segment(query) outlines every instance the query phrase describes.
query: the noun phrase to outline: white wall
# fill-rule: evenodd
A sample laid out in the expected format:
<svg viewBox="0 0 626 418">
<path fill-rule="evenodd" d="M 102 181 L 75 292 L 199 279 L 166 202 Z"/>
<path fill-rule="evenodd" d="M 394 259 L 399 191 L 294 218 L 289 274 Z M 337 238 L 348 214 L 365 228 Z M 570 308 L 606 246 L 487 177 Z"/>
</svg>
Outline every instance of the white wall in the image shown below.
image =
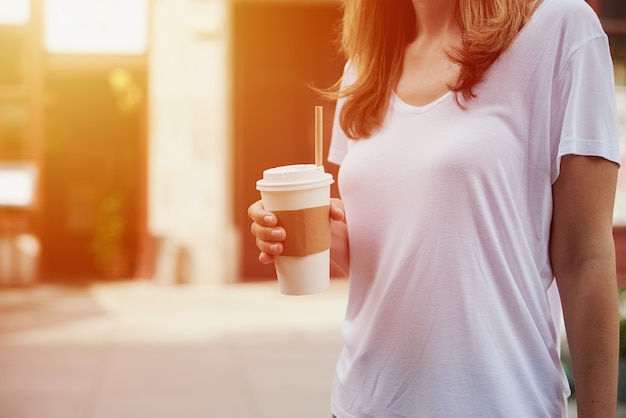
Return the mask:
<svg viewBox="0 0 626 418">
<path fill-rule="evenodd" d="M 152 233 L 165 239 L 165 246 L 158 251 L 156 281 L 175 282 L 176 252 L 181 248 L 188 251 L 189 265 L 182 265 L 184 279 L 196 282 L 221 282 L 234 280 L 235 251 L 230 214 L 230 184 L 229 180 L 231 156 L 229 146 L 229 99 L 227 66 L 228 22 L 228 0 L 153 0 L 150 59 L 149 176 L 149 228 Z"/>
</svg>

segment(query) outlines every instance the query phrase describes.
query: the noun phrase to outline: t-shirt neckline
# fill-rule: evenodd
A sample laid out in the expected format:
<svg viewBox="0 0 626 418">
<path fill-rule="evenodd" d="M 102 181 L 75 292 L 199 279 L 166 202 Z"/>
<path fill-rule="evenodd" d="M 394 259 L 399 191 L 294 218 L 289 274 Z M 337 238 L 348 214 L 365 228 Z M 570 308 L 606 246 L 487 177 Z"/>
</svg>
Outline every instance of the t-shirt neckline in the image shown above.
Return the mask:
<svg viewBox="0 0 626 418">
<path fill-rule="evenodd" d="M 427 104 L 421 106 L 417 106 L 409 104 L 404 101 L 393 91 L 392 96 L 393 104 L 403 110 L 413 113 L 420 114 L 425 113 L 431 110 L 443 102 L 452 95 L 452 91 L 448 91 L 436 99 Z"/>
</svg>

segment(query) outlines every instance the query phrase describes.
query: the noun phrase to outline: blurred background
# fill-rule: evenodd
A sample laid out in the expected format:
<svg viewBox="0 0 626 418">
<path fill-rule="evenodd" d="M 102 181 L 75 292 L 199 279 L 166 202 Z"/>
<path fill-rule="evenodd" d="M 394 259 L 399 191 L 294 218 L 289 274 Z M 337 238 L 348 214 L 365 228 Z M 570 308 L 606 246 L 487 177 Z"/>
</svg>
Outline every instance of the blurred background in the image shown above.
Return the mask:
<svg viewBox="0 0 626 418">
<path fill-rule="evenodd" d="M 335 43 L 339 13 L 337 1 L 111 0 L 0 0 L 0 284 L 43 282 L 151 278 L 163 281 L 187 282 L 259 280 L 274 276 L 271 267 L 258 265 L 252 240 L 248 239 L 247 206 L 259 197 L 254 185 L 264 169 L 279 164 L 313 162 L 314 105 L 325 105 L 325 129 L 329 132 L 334 106 L 319 99 L 308 86 L 329 87 L 341 74 L 342 62 Z"/>
<path fill-rule="evenodd" d="M 339 328 L 345 304 L 345 281 L 335 279 L 329 291 L 302 299 L 280 296 L 272 267 L 259 264 L 246 213 L 248 205 L 259 198 L 254 182 L 271 166 L 314 162 L 314 105 L 324 105 L 325 131 L 329 134 L 334 105 L 315 96 L 309 85 L 328 87 L 340 76 L 343 64 L 336 45 L 340 3 L 334 1 L 129 0 L 0 0 L 0 418 L 318 417 L 328 415 L 332 374 L 340 346 Z"/>
<path fill-rule="evenodd" d="M 314 161 L 314 105 L 323 105 L 327 149 L 335 104 L 320 99 L 309 86 L 328 87 L 340 77 L 344 61 L 337 48 L 341 0 L 0 0 L 0 418 L 44 417 L 289 417 L 326 416 L 332 373 L 340 345 L 339 330 L 345 299 L 345 281 L 335 278 L 328 293 L 296 300 L 277 296 L 273 267 L 259 264 L 245 209 L 259 197 L 254 185 L 266 167 Z M 589 0 L 609 34 L 614 62 L 622 145 L 626 151 L 626 3 L 622 0 Z M 615 235 L 621 286 L 626 286 L 626 177 L 621 173 L 615 212 Z M 336 176 L 335 166 L 325 167 Z"/>
</svg>

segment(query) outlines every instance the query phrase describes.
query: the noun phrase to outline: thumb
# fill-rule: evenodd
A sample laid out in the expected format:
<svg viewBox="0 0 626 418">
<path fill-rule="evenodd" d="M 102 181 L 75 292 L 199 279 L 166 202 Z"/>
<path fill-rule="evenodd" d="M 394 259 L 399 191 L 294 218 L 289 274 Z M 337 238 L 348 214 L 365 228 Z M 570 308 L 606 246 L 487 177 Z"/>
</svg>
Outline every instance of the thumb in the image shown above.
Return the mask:
<svg viewBox="0 0 626 418">
<path fill-rule="evenodd" d="M 340 199 L 331 199 L 330 212 L 330 216 L 332 220 L 339 221 L 343 221 L 345 218 L 345 213 L 344 209 L 343 204 Z"/>
</svg>

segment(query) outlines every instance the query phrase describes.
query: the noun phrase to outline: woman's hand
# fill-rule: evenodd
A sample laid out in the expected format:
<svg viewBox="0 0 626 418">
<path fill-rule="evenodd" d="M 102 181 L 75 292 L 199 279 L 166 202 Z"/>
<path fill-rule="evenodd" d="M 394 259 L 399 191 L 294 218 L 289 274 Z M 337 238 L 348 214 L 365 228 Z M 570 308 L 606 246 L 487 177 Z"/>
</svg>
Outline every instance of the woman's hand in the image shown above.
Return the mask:
<svg viewBox="0 0 626 418">
<path fill-rule="evenodd" d="M 264 210 L 262 202 L 263 201 L 259 200 L 248 207 L 248 215 L 252 220 L 251 231 L 252 235 L 256 237 L 256 244 L 260 251 L 259 257 L 259 261 L 264 264 L 268 264 L 273 262 L 274 256 L 282 254 L 283 248 L 282 242 L 286 236 L 285 230 L 281 227 L 277 226 L 278 220 L 274 213 Z"/>
<path fill-rule="evenodd" d="M 349 265 L 350 261 L 348 233 L 345 218 L 345 212 L 343 203 L 340 199 L 332 198 L 330 214 L 331 218 L 331 237 L 332 241 L 331 248 L 331 276 L 347 277 L 349 273 Z"/>
<path fill-rule="evenodd" d="M 248 216 L 252 219 L 251 232 L 256 239 L 256 244 L 260 251 L 259 260 L 261 263 L 266 264 L 273 262 L 275 256 L 280 255 L 283 250 L 283 242 L 286 236 L 286 232 L 282 227 L 278 226 L 278 220 L 275 214 L 265 210 L 261 200 L 259 200 L 248 207 Z M 334 198 L 331 201 L 330 211 L 332 244 L 331 251 L 331 275 L 335 275 L 344 276 L 348 274 L 349 266 L 349 252 L 347 228 L 345 221 L 345 215 L 343 203 L 340 199 Z"/>
</svg>

